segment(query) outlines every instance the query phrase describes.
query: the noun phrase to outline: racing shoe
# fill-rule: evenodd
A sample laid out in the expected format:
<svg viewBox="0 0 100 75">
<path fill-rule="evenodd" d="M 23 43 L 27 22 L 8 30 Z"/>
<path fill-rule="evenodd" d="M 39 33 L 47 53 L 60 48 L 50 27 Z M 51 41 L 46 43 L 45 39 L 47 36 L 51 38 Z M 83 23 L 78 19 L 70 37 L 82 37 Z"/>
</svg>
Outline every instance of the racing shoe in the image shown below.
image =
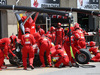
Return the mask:
<svg viewBox="0 0 100 75">
<path fill-rule="evenodd" d="M 33 71 L 34 67 L 33 64 L 32 66 L 31 64 L 30 67 Z"/>
<path fill-rule="evenodd" d="M 72 67 L 72 64 L 70 60 L 69 63 L 69 67 Z"/>
<path fill-rule="evenodd" d="M 2 70 L 0 66 L 0 72 Z"/>
<path fill-rule="evenodd" d="M 76 67 L 79 68 L 79 65 L 76 63 L 71 64 L 74 66 L 72 67 Z"/>
<path fill-rule="evenodd" d="M 79 68 L 79 66 L 80 65 L 76 64 L 75 67 Z"/>
<path fill-rule="evenodd" d="M 62 68 L 63 67 L 63 63 L 61 63 L 58 68 Z"/>
<path fill-rule="evenodd" d="M 27 70 L 27 67 L 24 67 L 24 70 Z"/>
<path fill-rule="evenodd" d="M 52 67 L 52 66 L 51 62 L 49 66 Z"/>
<path fill-rule="evenodd" d="M 45 67 L 45 64 L 42 64 L 41 67 Z"/>
</svg>

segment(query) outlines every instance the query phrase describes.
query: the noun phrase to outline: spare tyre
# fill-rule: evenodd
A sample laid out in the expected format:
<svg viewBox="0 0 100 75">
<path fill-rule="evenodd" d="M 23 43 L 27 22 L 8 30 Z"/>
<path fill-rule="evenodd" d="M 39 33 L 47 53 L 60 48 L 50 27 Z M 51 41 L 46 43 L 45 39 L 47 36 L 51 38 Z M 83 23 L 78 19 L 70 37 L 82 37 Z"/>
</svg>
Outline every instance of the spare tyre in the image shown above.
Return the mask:
<svg viewBox="0 0 100 75">
<path fill-rule="evenodd" d="M 9 56 L 9 61 L 12 65 L 16 65 L 16 64 L 13 59 L 14 59 L 13 55 L 11 54 L 7 55 Z M 15 50 L 11 52 L 15 53 L 13 54 L 16 54 L 16 51 Z"/>
<path fill-rule="evenodd" d="M 76 53 L 75 57 L 76 61 L 80 64 L 86 64 L 90 61 L 91 57 L 91 53 L 86 49 L 80 49 L 81 54 L 80 52 L 80 54 Z"/>
<path fill-rule="evenodd" d="M 20 51 L 15 50 L 11 51 L 19 58 L 12 57 L 14 56 L 10 53 L 8 54 L 9 58 L 9 62 L 13 65 L 19 65 L 20 64 L 21 66 L 22 60 L 22 55 Z"/>
</svg>

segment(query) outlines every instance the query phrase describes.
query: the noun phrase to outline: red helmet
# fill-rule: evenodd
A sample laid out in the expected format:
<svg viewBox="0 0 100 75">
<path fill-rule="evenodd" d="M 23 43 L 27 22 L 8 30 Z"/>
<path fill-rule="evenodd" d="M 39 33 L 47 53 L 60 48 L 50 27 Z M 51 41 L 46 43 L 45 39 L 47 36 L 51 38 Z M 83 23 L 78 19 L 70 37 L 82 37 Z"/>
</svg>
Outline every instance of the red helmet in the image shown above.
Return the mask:
<svg viewBox="0 0 100 75">
<path fill-rule="evenodd" d="M 10 38 L 14 39 L 18 38 L 14 35 L 11 35 Z"/>
<path fill-rule="evenodd" d="M 17 37 L 15 35 L 12 35 L 10 36 L 11 42 L 17 41 Z"/>
<path fill-rule="evenodd" d="M 97 44 L 93 41 L 91 41 L 90 44 L 90 46 L 95 46 Z"/>
<path fill-rule="evenodd" d="M 40 28 L 40 25 L 38 25 L 37 28 Z"/>
<path fill-rule="evenodd" d="M 61 49 L 61 45 L 56 45 L 55 48 L 56 50 Z"/>
<path fill-rule="evenodd" d="M 50 31 L 54 31 L 55 29 L 56 28 L 52 26 L 50 29 Z"/>
<path fill-rule="evenodd" d="M 38 41 L 39 38 L 41 37 L 39 33 L 38 32 L 33 34 L 34 38 Z"/>
<path fill-rule="evenodd" d="M 78 23 L 75 23 L 74 29 L 80 28 Z"/>
<path fill-rule="evenodd" d="M 61 26 L 61 23 L 59 21 L 58 26 Z"/>
<path fill-rule="evenodd" d="M 25 28 L 25 32 L 29 32 L 30 34 L 30 29 L 29 28 Z"/>
</svg>

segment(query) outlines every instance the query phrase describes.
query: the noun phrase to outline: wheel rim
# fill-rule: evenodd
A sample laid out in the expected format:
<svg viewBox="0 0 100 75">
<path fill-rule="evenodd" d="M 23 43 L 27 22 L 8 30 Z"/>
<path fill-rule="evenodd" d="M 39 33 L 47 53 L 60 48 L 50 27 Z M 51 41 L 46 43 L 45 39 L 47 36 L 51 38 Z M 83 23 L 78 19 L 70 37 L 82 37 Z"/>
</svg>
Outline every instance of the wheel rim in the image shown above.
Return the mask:
<svg viewBox="0 0 100 75">
<path fill-rule="evenodd" d="M 85 62 L 87 58 L 85 54 L 82 53 L 78 55 L 78 60 L 81 62 Z"/>
</svg>

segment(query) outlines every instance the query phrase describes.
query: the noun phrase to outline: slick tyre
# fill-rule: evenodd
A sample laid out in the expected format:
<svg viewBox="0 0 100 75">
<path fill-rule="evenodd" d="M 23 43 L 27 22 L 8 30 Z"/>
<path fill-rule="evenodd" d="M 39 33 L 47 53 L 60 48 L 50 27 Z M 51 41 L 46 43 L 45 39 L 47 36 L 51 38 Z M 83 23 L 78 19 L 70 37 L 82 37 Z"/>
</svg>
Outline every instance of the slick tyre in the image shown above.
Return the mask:
<svg viewBox="0 0 100 75">
<path fill-rule="evenodd" d="M 75 57 L 76 61 L 80 64 L 86 64 L 90 61 L 91 57 L 91 53 L 86 49 L 80 49 L 81 54 L 80 52 L 80 54 L 76 53 Z"/>
<path fill-rule="evenodd" d="M 9 56 L 9 61 L 11 64 L 16 66 L 17 65 L 20 63 L 21 66 L 22 60 L 22 56 L 21 52 L 16 52 L 16 50 L 11 51 L 18 57 L 18 59 L 14 58 L 12 54 L 7 55 Z"/>
<path fill-rule="evenodd" d="M 13 58 L 12 54 L 7 55 L 9 56 L 9 62 L 13 65 L 17 65 L 13 60 L 14 56 Z M 13 53 L 16 54 L 15 50 L 14 49 Z"/>
</svg>

